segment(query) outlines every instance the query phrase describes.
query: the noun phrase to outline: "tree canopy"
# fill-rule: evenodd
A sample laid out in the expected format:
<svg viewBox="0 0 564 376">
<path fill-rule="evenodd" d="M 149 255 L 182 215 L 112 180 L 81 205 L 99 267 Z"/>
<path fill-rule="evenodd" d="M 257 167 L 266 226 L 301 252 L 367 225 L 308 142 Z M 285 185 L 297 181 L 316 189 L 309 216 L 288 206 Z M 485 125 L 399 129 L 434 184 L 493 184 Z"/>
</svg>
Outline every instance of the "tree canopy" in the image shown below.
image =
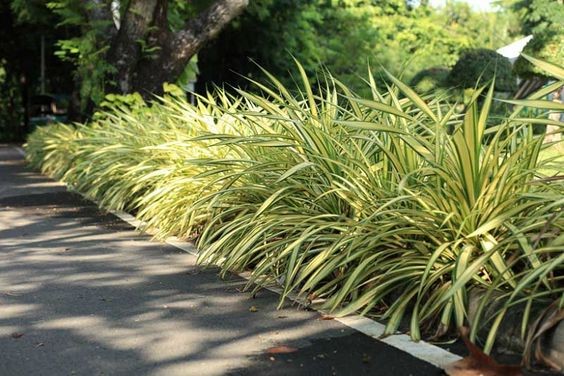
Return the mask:
<svg viewBox="0 0 564 376">
<path fill-rule="evenodd" d="M 38 93 L 40 35 L 45 39 L 48 73 L 47 92 L 73 92 L 77 108 L 87 113 L 104 100 L 106 94 L 139 92 L 146 99 L 162 93 L 163 83 L 185 81 L 199 69 L 198 90 L 202 91 L 214 84 L 225 86 L 246 86 L 249 78 L 257 78 L 265 68 L 287 84 L 292 84 L 293 57 L 302 64 L 308 75 L 313 77 L 325 68 L 355 91 L 364 90 L 363 78 L 369 68 L 378 82 L 383 83 L 383 71 L 387 70 L 407 81 L 426 77 L 420 89 L 425 90 L 436 86 L 466 51 L 478 48 L 496 49 L 530 32 L 536 36 L 526 49 L 529 54 L 557 63 L 562 60 L 563 14 L 562 0 L 500 0 L 496 11 L 478 12 L 462 1 L 448 1 L 444 7 L 436 8 L 423 0 L 244 0 L 10 0 L 2 3 L 0 10 L 4 19 L 0 28 L 4 42 L 0 47 L 0 82 L 2 114 L 15 113 L 6 109 L 23 105 L 30 94 Z M 517 70 L 521 75 L 538 74 L 526 61 L 517 61 Z M 198 67 L 188 62 L 198 53 Z"/>
<path fill-rule="evenodd" d="M 511 3 L 514 12 L 520 17 L 522 30 L 525 35 L 532 34 L 533 38 L 524 49 L 525 53 L 555 64 L 561 64 L 564 59 L 564 4 L 563 0 L 517 0 Z M 515 70 L 520 75 L 525 77 L 535 75 L 543 77 L 544 73 L 525 59 L 519 58 L 516 62 Z"/>
<path fill-rule="evenodd" d="M 12 6 L 21 19 L 45 20 L 45 12 L 50 10 L 57 18 L 57 26 L 70 29 L 72 37 L 59 40 L 58 56 L 76 64 L 76 77 L 79 82 L 82 97 L 99 103 L 106 92 L 130 93 L 136 91 L 147 97 L 161 93 L 163 82 L 175 82 L 182 73 L 190 59 L 207 42 L 218 34 L 225 25 L 242 12 L 249 0 L 184 1 L 176 0 L 131 0 L 127 1 L 93 0 L 13 0 Z"/>
<path fill-rule="evenodd" d="M 450 2 L 442 9 L 433 8 L 427 2 L 399 1 L 321 0 L 258 0 L 251 3 L 239 20 L 229 25 L 216 40 L 203 50 L 200 57 L 202 82 L 213 82 L 220 85 L 226 81 L 237 86 L 246 84 L 243 76 L 260 76 L 260 69 L 254 64 L 248 64 L 251 59 L 277 76 L 292 81 L 288 74 L 294 62 L 288 58 L 290 53 L 303 64 L 306 70 L 313 76 L 320 68 L 326 68 L 353 88 L 364 86 L 360 77 L 365 77 L 369 64 L 377 78 L 384 68 L 408 80 L 422 70 L 434 67 L 453 67 L 463 50 L 480 47 L 496 49 L 512 41 L 520 30 L 514 16 L 503 11 L 484 13 L 473 11 L 467 3 Z"/>
</svg>

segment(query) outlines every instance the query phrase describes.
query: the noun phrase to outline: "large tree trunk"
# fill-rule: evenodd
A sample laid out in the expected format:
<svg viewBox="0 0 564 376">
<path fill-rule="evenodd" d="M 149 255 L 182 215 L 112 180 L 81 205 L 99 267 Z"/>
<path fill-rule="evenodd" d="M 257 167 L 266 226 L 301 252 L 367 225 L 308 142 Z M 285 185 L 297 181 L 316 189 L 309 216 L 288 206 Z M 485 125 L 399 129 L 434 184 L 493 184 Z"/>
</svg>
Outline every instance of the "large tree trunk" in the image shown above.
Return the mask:
<svg viewBox="0 0 564 376">
<path fill-rule="evenodd" d="M 129 4 L 116 37 L 113 39 L 109 55 L 109 61 L 116 70 L 115 79 L 115 84 L 121 93 L 128 93 L 132 91 L 131 83 L 134 76 L 137 63 L 142 56 L 142 44 L 148 35 L 148 31 L 153 22 L 156 9 L 161 6 L 166 5 L 167 0 L 131 0 Z"/>
<path fill-rule="evenodd" d="M 138 91 L 147 99 L 151 99 L 154 94 L 161 95 L 163 82 L 175 82 L 184 70 L 191 57 L 195 55 L 203 45 L 218 34 L 232 19 L 240 14 L 248 4 L 248 0 L 217 0 L 206 10 L 193 19 L 186 23 L 182 30 L 174 33 L 169 30 L 167 15 L 168 0 L 131 0 L 121 22 L 120 30 L 113 39 L 108 59 L 116 70 L 113 80 L 115 84 L 114 90 L 123 93 Z M 143 51 L 142 42 L 152 52 L 148 53 Z"/>
</svg>

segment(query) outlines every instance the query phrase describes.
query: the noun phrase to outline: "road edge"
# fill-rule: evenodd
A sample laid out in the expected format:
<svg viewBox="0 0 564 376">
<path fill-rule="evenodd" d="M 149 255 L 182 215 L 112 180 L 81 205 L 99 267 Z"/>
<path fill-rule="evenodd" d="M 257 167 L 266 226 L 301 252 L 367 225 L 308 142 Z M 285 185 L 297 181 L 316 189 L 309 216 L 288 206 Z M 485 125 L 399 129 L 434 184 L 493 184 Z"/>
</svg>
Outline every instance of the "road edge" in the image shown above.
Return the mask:
<svg viewBox="0 0 564 376">
<path fill-rule="evenodd" d="M 399 334 L 382 337 L 385 329 L 385 325 L 366 317 L 358 315 L 351 315 L 333 319 L 348 327 L 404 352 L 442 369 L 448 364 L 462 359 L 462 357 L 437 346 L 424 341 L 413 342 L 407 334 Z M 145 223 L 139 220 L 130 214 L 122 211 L 110 210 L 106 210 L 110 213 L 143 233 L 154 235 L 149 232 L 142 230 Z M 193 243 L 180 240 L 174 237 L 164 239 L 164 243 L 197 257 L 197 250 Z M 98 203 L 80 193 L 73 190 L 66 184 L 60 183 L 64 184 L 69 192 L 77 193 L 86 200 L 92 202 L 98 206 Z M 263 287 L 279 295 L 283 290 L 273 287 Z M 25 151 L 22 147 L 14 146 L 18 153 L 25 158 Z M 299 304 L 304 304 L 295 296 L 289 295 L 288 299 Z M 248 273 L 236 273 L 242 278 L 249 280 Z M 316 310 L 322 314 L 323 312 Z"/>
</svg>

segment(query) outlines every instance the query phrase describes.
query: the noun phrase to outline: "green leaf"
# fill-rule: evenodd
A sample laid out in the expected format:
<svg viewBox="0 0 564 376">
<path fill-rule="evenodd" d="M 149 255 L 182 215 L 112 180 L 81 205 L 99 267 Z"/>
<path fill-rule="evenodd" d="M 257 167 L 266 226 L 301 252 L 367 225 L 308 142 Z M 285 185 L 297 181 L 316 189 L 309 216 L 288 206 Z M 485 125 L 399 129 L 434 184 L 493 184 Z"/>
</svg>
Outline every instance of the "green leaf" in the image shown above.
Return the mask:
<svg viewBox="0 0 564 376">
<path fill-rule="evenodd" d="M 520 55 L 540 69 L 546 72 L 550 75 L 560 80 L 564 80 L 564 68 L 558 65 L 554 64 L 541 60 L 535 58 L 523 53 Z"/>
</svg>

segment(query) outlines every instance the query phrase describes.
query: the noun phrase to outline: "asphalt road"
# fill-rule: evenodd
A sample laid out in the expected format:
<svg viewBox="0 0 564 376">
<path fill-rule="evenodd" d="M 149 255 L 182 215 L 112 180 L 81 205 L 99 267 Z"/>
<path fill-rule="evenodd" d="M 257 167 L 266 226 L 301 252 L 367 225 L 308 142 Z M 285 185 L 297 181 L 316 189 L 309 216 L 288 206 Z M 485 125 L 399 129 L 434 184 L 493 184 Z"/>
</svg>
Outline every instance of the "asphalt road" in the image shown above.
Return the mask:
<svg viewBox="0 0 564 376">
<path fill-rule="evenodd" d="M 65 187 L 25 168 L 22 157 L 14 146 L 0 146 L 0 375 L 300 375 L 440 375 L 441 371 L 433 366 L 332 320 L 321 320 L 318 313 L 290 305 L 277 311 L 278 296 L 264 290 L 255 297 L 240 291 L 246 281 L 234 275 L 222 281 L 214 269 L 202 269 L 196 265 L 195 257 L 165 244 L 155 243 L 112 215 L 101 212 L 93 205 L 66 191 Z M 288 354 L 268 353 L 267 348 L 287 346 L 298 350 Z"/>
</svg>

